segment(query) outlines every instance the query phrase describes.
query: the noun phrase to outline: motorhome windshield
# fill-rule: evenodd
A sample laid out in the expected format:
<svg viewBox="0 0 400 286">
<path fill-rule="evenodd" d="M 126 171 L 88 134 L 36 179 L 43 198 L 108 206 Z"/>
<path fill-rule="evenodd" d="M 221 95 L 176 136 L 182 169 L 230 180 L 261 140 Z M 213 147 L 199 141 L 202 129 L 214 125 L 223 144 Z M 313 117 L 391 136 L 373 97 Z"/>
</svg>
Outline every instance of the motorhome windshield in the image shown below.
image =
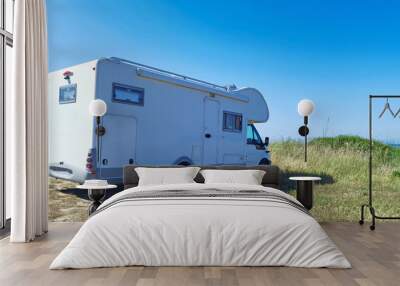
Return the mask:
<svg viewBox="0 0 400 286">
<path fill-rule="evenodd" d="M 248 124 L 247 129 L 247 144 L 262 145 L 263 143 L 259 134 L 257 130 L 253 124 Z"/>
</svg>

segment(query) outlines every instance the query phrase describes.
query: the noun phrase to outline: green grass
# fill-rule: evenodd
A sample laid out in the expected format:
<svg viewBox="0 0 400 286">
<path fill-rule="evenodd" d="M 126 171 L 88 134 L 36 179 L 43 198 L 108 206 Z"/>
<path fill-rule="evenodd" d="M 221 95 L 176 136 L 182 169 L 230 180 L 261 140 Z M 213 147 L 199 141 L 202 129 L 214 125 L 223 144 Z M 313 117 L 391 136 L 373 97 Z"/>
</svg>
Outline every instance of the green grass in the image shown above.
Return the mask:
<svg viewBox="0 0 400 286">
<path fill-rule="evenodd" d="M 308 162 L 304 164 L 304 147 L 302 143 L 294 141 L 286 141 L 271 144 L 271 153 L 273 164 L 278 165 L 282 170 L 282 177 L 283 189 L 294 195 L 295 184 L 287 179 L 294 175 L 316 175 L 323 178 L 322 182 L 315 186 L 314 206 L 311 212 L 319 221 L 327 222 L 338 221 L 359 221 L 360 205 L 368 201 L 368 155 L 369 141 L 359 137 L 351 136 L 340 136 L 331 138 L 316 138 L 309 143 Z M 378 215 L 387 216 L 395 216 L 400 214 L 400 150 L 375 141 L 373 145 L 373 170 L 374 204 Z M 49 178 L 49 219 L 53 221 L 83 221 L 87 219 L 87 207 L 89 202 L 78 197 L 60 192 L 59 190 L 75 187 L 74 183 Z"/>
<path fill-rule="evenodd" d="M 293 194 L 296 186 L 287 178 L 293 175 L 316 175 L 323 178 L 322 182 L 315 187 L 314 207 L 311 212 L 319 221 L 358 221 L 360 214 L 360 205 L 368 201 L 368 159 L 369 141 L 356 136 L 339 136 L 330 138 L 318 138 L 311 141 L 308 150 L 308 162 L 304 163 L 304 147 L 302 143 L 294 141 L 285 141 L 271 144 L 271 156 L 274 165 L 278 165 L 283 171 L 282 177 L 283 189 Z M 379 216 L 394 216 L 400 214 L 400 150 L 374 140 L 373 147 L 373 173 L 374 205 Z"/>
</svg>

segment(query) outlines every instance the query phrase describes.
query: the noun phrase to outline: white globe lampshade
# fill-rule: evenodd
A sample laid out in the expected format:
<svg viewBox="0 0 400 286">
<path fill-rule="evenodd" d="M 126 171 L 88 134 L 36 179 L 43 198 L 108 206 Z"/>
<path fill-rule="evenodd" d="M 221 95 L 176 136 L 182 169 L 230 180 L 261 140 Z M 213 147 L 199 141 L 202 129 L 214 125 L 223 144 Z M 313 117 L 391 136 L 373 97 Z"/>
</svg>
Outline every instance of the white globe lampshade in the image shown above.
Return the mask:
<svg viewBox="0 0 400 286">
<path fill-rule="evenodd" d="M 99 99 L 94 99 L 96 100 L 92 100 L 89 105 L 89 112 L 92 116 L 96 116 L 100 117 L 104 115 L 107 111 L 107 106 L 105 102 L 103 100 Z"/>
<path fill-rule="evenodd" d="M 302 117 L 308 116 L 313 112 L 314 108 L 314 104 L 311 100 L 307 99 L 302 99 L 298 104 L 298 112 Z"/>
</svg>

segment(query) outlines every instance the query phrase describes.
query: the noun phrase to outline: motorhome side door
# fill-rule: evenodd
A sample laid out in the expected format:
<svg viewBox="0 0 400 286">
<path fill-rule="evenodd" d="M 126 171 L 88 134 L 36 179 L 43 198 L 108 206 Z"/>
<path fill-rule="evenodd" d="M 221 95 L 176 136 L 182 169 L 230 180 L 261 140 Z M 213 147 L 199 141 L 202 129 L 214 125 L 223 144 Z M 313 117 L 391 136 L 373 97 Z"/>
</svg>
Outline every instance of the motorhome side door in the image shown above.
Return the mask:
<svg viewBox="0 0 400 286">
<path fill-rule="evenodd" d="M 218 152 L 220 132 L 220 103 L 217 101 L 209 98 L 205 98 L 204 103 L 204 111 L 203 115 L 204 121 L 203 142 L 203 165 L 212 164 L 218 164 Z"/>
<path fill-rule="evenodd" d="M 101 155 L 100 159 L 101 175 L 104 178 L 109 178 L 109 179 L 121 177 L 122 173 L 121 168 L 125 165 L 135 163 L 135 149 L 137 124 L 136 117 L 121 115 L 107 114 L 103 117 L 103 121 L 102 123 L 106 130 L 106 132 L 101 139 Z"/>
</svg>

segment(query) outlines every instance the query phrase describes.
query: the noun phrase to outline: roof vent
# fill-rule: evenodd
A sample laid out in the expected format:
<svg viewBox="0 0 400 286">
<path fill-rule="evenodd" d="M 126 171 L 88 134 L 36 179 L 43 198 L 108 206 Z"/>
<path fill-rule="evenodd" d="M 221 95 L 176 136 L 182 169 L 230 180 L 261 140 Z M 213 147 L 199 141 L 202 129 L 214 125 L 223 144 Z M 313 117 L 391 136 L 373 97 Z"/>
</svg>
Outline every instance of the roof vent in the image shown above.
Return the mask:
<svg viewBox="0 0 400 286">
<path fill-rule="evenodd" d="M 231 91 L 237 90 L 237 88 L 235 84 L 229 84 L 231 85 L 227 85 L 225 86 L 226 90 L 230 92 Z"/>
</svg>

